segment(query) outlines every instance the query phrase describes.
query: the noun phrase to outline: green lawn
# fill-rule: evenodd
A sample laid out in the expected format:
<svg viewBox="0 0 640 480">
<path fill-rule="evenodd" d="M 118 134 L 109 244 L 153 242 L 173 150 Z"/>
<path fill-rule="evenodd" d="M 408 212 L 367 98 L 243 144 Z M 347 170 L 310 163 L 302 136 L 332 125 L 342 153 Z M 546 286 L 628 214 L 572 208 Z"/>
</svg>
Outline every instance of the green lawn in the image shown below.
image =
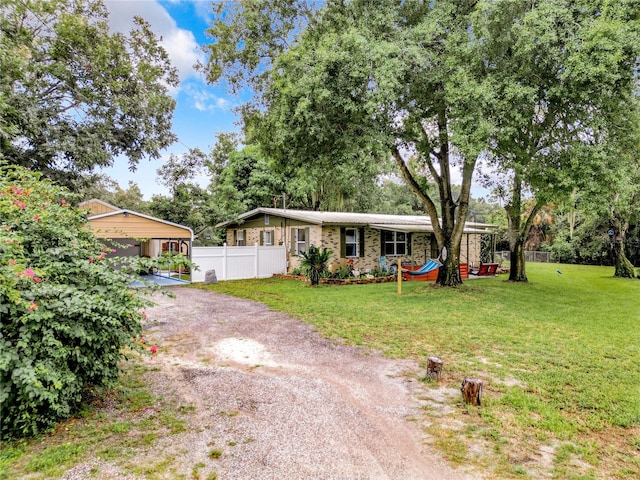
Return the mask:
<svg viewBox="0 0 640 480">
<path fill-rule="evenodd" d="M 379 349 L 390 357 L 424 359 L 432 354 L 445 360 L 446 375 L 443 383 L 458 388 L 464 376 L 477 376 L 487 381 L 484 406 L 475 410 L 456 405 L 468 427 L 455 439 L 441 438 L 438 443 L 449 459 L 483 464 L 482 455 L 473 456 L 473 440 L 490 442 L 495 459 L 483 461 L 501 476 L 537 476 L 529 468 L 544 444 L 554 448 L 552 471 L 557 478 L 640 478 L 640 283 L 638 279 L 613 279 L 613 268 L 546 264 L 527 264 L 529 284 L 511 284 L 504 277 L 470 280 L 458 289 L 444 289 L 420 282 L 403 282 L 403 296 L 397 296 L 395 283 L 385 284 L 310 287 L 303 282 L 275 279 L 223 282 L 205 288 L 256 300 L 313 324 L 322 335 L 343 338 L 350 343 Z"/>
</svg>

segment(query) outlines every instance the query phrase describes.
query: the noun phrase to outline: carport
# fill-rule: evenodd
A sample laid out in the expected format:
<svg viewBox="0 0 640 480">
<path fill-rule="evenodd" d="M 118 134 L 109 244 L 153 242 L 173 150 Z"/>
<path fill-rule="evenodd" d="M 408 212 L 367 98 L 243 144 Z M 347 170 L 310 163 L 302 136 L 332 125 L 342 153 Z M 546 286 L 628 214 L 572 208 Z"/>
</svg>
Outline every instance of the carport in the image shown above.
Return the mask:
<svg viewBox="0 0 640 480">
<path fill-rule="evenodd" d="M 167 252 L 178 252 L 191 259 L 192 251 L 193 231 L 188 227 L 130 210 L 122 209 L 97 199 L 93 199 L 81 203 L 79 207 L 88 211 L 88 218 L 89 224 L 95 235 L 100 238 L 111 241 L 122 246 L 116 246 L 116 251 L 110 256 L 138 256 L 152 258 L 158 257 Z M 168 277 L 181 276 L 186 272 L 169 270 L 155 273 Z"/>
</svg>

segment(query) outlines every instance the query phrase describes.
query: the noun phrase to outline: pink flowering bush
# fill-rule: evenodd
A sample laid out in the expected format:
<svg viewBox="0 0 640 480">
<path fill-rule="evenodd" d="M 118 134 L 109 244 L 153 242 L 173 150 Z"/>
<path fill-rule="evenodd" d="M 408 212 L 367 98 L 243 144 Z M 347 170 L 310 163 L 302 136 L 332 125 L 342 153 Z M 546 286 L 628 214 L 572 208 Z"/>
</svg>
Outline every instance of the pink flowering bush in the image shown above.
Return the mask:
<svg viewBox="0 0 640 480">
<path fill-rule="evenodd" d="M 95 238 L 88 227 L 85 214 L 71 206 L 71 194 L 38 174 L 19 167 L 0 164 L 0 417 L 0 437 L 31 435 L 47 430 L 60 420 L 70 416 L 81 404 L 86 393 L 114 384 L 118 376 L 118 364 L 127 349 L 147 350 L 135 340 L 140 338 L 144 307 L 151 303 L 128 287 L 131 279 L 126 273 L 113 269 L 109 259 L 95 253 L 111 250 Z"/>
</svg>

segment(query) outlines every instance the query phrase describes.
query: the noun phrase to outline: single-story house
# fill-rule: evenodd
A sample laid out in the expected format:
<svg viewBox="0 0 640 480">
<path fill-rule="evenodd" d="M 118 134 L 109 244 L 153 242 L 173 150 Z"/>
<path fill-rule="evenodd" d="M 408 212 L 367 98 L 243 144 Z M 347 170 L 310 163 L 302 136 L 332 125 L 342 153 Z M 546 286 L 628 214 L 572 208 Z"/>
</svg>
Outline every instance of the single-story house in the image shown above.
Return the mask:
<svg viewBox="0 0 640 480">
<path fill-rule="evenodd" d="M 215 227 L 226 229 L 226 245 L 244 246 L 255 245 L 283 245 L 287 247 L 287 263 L 289 272 L 299 265 L 300 253 L 310 246 L 325 247 L 333 251 L 329 269 L 335 269 L 351 261 L 354 268 L 364 272 L 382 265 L 390 266 L 400 259 L 421 266 L 430 258 L 439 258 L 438 248 L 429 216 L 373 214 L 309 211 L 269 208 L 258 208 L 239 215 L 238 220 L 220 223 Z M 494 225 L 470 222 L 465 224 L 464 234 L 461 245 L 461 263 L 475 265 L 481 262 L 482 236 L 493 236 Z"/>
<path fill-rule="evenodd" d="M 129 210 L 119 208 L 97 199 L 81 202 L 78 207 L 88 211 L 88 222 L 95 235 L 100 238 L 113 240 L 124 247 L 116 247 L 115 256 L 135 256 L 156 257 L 165 252 L 181 252 L 190 259 L 193 236 L 193 231 L 188 227 Z"/>
</svg>

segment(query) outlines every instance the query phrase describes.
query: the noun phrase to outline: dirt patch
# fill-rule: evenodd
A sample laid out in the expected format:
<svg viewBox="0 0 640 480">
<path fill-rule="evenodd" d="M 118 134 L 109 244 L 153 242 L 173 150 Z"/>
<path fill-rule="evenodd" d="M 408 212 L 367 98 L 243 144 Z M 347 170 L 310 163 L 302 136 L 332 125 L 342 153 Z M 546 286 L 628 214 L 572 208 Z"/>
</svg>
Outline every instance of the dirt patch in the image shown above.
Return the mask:
<svg viewBox="0 0 640 480">
<path fill-rule="evenodd" d="M 308 325 L 254 302 L 196 289 L 175 289 L 176 298 L 159 297 L 157 306 L 148 311 L 147 337 L 159 346 L 159 354 L 148 359 L 150 388 L 159 394 L 174 396 L 179 404 L 190 407 L 188 431 L 162 440 L 135 460 L 141 463 L 162 457 L 171 459 L 173 471 L 188 479 L 196 467 L 215 473 L 219 479 L 465 479 L 481 476 L 447 466 L 425 442 L 425 434 L 415 418 L 419 417 L 425 402 L 443 402 L 441 398 L 419 399 L 419 382 L 407 378 L 406 371 L 417 371 L 418 367 L 410 362 L 389 360 L 374 352 L 337 344 L 321 337 Z M 126 478 L 127 472 L 117 472 L 111 466 L 92 478 Z"/>
</svg>

